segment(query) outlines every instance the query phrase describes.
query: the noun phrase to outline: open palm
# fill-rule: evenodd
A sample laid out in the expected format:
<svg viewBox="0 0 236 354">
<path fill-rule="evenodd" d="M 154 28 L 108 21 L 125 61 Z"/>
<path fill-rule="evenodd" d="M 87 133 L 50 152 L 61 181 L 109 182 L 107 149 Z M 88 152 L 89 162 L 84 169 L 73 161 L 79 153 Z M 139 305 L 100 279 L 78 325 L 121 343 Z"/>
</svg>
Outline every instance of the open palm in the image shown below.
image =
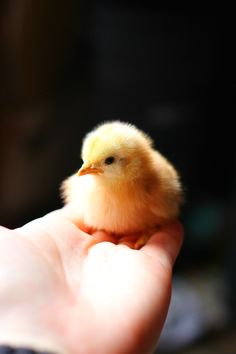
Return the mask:
<svg viewBox="0 0 236 354">
<path fill-rule="evenodd" d="M 177 223 L 167 227 L 155 234 L 141 250 L 132 250 L 128 244 L 119 244 L 105 233 L 99 232 L 91 236 L 80 231 L 65 215 L 63 209 L 51 213 L 16 230 L 2 229 L 0 237 L 0 342 L 31 346 L 44 350 L 49 350 L 60 353 L 79 354 L 101 353 L 105 354 L 148 353 L 153 350 L 158 339 L 165 319 L 170 299 L 172 266 L 181 246 L 182 236 L 182 227 Z"/>
</svg>

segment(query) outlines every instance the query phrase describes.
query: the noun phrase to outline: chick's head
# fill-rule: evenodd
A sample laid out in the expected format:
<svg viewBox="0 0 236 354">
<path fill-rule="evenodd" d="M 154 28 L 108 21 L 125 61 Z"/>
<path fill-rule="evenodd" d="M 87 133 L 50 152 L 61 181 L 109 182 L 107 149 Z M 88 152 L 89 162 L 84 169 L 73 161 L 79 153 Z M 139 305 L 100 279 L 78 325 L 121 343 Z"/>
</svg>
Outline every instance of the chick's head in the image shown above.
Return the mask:
<svg viewBox="0 0 236 354">
<path fill-rule="evenodd" d="M 151 163 L 150 158 L 150 153 L 152 145 L 151 139 L 146 135 L 135 127 L 127 123 L 116 121 L 102 124 L 85 137 L 82 148 L 82 158 L 84 162 L 78 173 L 80 176 L 91 173 L 108 179 L 121 181 L 125 179 L 133 179 L 139 176 L 143 171 L 147 169 L 147 165 Z"/>
</svg>

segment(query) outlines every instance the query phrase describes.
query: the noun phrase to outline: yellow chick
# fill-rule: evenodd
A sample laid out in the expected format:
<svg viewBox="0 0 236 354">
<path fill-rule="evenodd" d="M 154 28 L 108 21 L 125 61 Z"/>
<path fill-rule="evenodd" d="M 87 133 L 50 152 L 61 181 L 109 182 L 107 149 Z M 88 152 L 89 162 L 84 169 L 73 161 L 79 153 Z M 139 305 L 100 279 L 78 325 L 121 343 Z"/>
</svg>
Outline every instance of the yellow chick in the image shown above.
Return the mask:
<svg viewBox="0 0 236 354">
<path fill-rule="evenodd" d="M 77 173 L 66 179 L 62 185 L 62 195 L 71 217 L 82 230 L 93 232 L 97 230 L 103 230 L 120 238 L 130 235 L 137 235 L 137 240 L 133 248 L 140 248 L 158 227 L 178 217 L 182 196 L 181 184 L 177 173 L 173 166 L 158 151 L 154 150 L 151 138 L 131 124 L 118 121 L 103 123 L 85 136 L 82 148 L 82 158 L 84 163 Z"/>
</svg>

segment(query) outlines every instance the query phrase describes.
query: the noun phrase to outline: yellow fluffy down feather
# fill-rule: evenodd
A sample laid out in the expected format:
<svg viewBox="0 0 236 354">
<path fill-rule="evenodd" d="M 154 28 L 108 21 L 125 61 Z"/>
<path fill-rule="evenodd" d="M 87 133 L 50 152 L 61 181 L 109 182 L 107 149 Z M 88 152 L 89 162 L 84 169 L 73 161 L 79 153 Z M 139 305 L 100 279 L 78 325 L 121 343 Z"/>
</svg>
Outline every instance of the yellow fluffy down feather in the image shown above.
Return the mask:
<svg viewBox="0 0 236 354">
<path fill-rule="evenodd" d="M 150 137 L 132 125 L 118 121 L 103 123 L 85 136 L 82 148 L 82 158 L 84 163 L 78 172 L 65 180 L 62 185 L 62 195 L 70 216 L 82 230 L 93 232 L 97 230 L 102 230 L 122 238 L 127 235 L 137 235 L 137 241 L 134 247 L 139 248 L 143 245 L 156 228 L 178 217 L 182 196 L 182 190 L 178 174 L 169 161 L 153 148 L 153 144 Z"/>
</svg>

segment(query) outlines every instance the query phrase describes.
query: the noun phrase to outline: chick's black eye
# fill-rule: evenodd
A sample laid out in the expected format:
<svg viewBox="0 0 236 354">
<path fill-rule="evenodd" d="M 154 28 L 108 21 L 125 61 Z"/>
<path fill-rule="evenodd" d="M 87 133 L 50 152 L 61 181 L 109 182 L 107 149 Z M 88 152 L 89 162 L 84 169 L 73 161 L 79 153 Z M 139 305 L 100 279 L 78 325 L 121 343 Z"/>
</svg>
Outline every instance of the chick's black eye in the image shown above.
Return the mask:
<svg viewBox="0 0 236 354">
<path fill-rule="evenodd" d="M 113 163 L 115 160 L 116 159 L 112 156 L 109 157 L 105 159 L 105 164 L 109 165 Z"/>
</svg>

